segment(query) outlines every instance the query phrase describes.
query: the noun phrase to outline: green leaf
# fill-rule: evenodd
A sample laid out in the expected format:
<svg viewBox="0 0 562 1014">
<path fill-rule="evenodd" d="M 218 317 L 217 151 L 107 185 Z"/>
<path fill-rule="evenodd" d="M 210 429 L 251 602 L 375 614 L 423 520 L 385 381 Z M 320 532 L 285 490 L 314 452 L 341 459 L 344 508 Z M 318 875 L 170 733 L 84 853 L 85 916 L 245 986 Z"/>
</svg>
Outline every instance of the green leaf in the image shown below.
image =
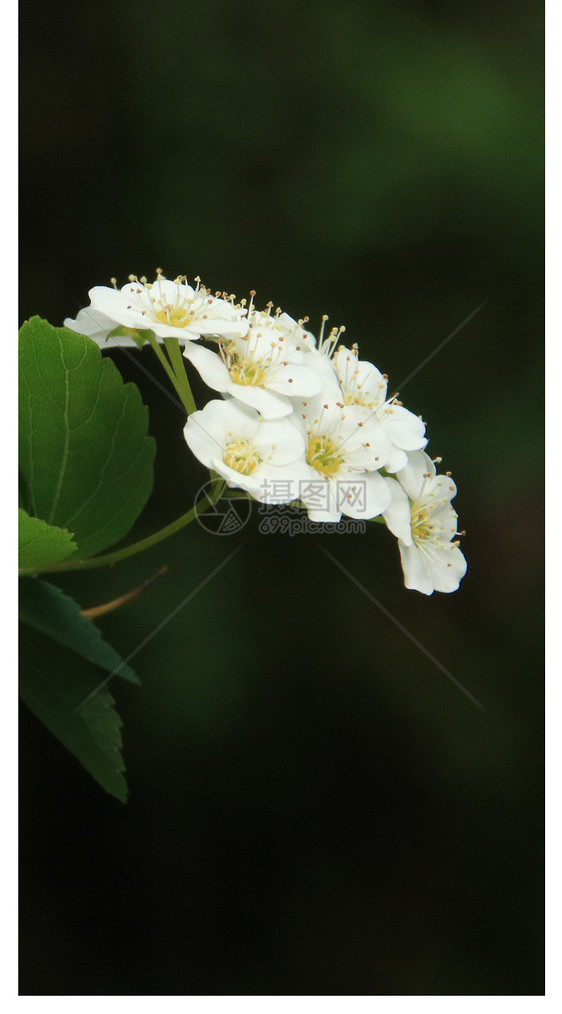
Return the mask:
<svg viewBox="0 0 562 1014">
<path fill-rule="evenodd" d="M 106 673 L 118 675 L 130 682 L 139 683 L 138 675 L 128 666 L 123 663 L 117 651 L 103 639 L 101 632 L 95 624 L 81 613 L 79 605 L 55 586 L 37 578 L 27 578 L 20 581 L 19 611 L 21 620 L 38 632 L 45 635 L 103 669 Z"/>
<path fill-rule="evenodd" d="M 127 792 L 122 755 L 121 721 L 114 707 L 114 701 L 107 687 L 100 687 L 104 679 L 98 668 L 29 626 L 25 626 L 20 637 L 20 690 L 22 698 L 34 714 L 73 755 L 105 790 L 122 802 L 126 802 Z"/>
<path fill-rule="evenodd" d="M 73 540 L 72 534 L 66 530 L 50 525 L 40 519 L 31 517 L 25 510 L 19 507 L 19 568 L 38 568 L 64 560 L 76 552 L 76 544 Z"/>
<path fill-rule="evenodd" d="M 39 317 L 32 317 L 20 330 L 20 468 L 27 512 L 55 526 L 72 531 L 81 557 L 88 557 L 114 544 L 127 533 L 142 509 L 152 489 L 155 442 L 147 436 L 148 414 L 136 385 L 123 382 L 117 369 L 92 340 L 63 328 L 54 328 Z"/>
</svg>

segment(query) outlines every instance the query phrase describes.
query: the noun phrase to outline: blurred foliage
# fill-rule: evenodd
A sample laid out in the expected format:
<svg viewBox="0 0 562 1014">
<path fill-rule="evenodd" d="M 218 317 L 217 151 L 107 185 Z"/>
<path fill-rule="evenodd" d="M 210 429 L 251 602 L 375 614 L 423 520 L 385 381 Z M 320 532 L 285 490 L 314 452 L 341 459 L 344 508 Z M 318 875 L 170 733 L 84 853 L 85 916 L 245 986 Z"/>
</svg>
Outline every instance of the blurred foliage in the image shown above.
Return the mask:
<svg viewBox="0 0 562 1014">
<path fill-rule="evenodd" d="M 542 992 L 542 771 L 542 23 L 537 4 L 457 5 L 419 0 L 176 2 L 158 11 L 146 3 L 53 9 L 30 3 L 22 5 L 22 319 L 37 312 L 57 325 L 87 302 L 88 288 L 160 266 L 245 295 L 251 286 L 295 316 L 309 314 L 313 331 L 325 311 L 397 385 L 485 299 L 490 301 L 403 389 L 404 402 L 428 421 L 429 448 L 454 474 L 469 570 L 457 595 L 426 598 L 404 591 L 394 539 L 375 525 L 364 538 L 326 537 L 325 546 L 488 710 L 484 716 L 320 553 L 314 539 L 259 536 L 257 515 L 232 539 L 215 538 L 196 528 L 106 573 L 61 575 L 57 583 L 86 607 L 113 599 L 168 563 L 170 575 L 134 604 L 99 621 L 106 637 L 126 657 L 240 544 L 235 557 L 134 658 L 144 688 L 115 687 L 124 724 L 130 798 L 126 810 L 106 799 L 26 712 L 22 718 L 23 993 L 126 993 L 513 994 Z M 132 533 L 140 538 L 190 507 L 206 473 L 189 456 L 181 435 L 182 415 L 137 366 L 158 370 L 148 351 L 111 355 L 125 377 L 140 385 L 157 442 L 155 494 Z M 209 394 L 195 381 L 198 404 Z"/>
</svg>

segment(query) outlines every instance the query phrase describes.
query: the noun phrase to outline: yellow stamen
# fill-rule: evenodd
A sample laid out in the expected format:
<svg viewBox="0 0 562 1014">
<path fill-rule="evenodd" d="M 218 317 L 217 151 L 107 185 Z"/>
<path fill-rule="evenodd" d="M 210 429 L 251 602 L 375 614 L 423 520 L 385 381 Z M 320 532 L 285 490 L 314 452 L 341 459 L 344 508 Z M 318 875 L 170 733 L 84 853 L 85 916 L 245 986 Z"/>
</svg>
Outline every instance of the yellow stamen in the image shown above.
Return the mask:
<svg viewBox="0 0 562 1014">
<path fill-rule="evenodd" d="M 193 313 L 185 305 L 180 307 L 166 307 L 162 310 L 155 312 L 154 316 L 162 324 L 180 328 L 187 326 L 191 321 L 193 317 Z"/>
<path fill-rule="evenodd" d="M 309 441 L 306 458 L 308 463 L 323 475 L 330 476 L 337 473 L 344 459 L 338 456 L 338 449 L 336 444 L 327 436 L 312 436 Z"/>
<path fill-rule="evenodd" d="M 233 382 L 244 386 L 259 386 L 263 380 L 265 373 L 258 363 L 242 358 L 237 358 L 230 367 L 230 377 Z"/>
<path fill-rule="evenodd" d="M 226 447 L 223 459 L 226 465 L 241 474 L 246 475 L 251 474 L 260 462 L 261 458 L 252 444 L 246 440 L 241 440 L 237 441 L 231 441 Z"/>
</svg>

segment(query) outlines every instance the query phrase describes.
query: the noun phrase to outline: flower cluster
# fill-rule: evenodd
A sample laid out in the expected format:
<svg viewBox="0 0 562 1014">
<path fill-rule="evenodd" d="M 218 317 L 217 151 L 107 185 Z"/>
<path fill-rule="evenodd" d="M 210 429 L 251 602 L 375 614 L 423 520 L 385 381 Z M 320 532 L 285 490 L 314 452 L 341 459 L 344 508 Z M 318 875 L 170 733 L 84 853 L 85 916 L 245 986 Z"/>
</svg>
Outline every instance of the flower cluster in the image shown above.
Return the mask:
<svg viewBox="0 0 562 1014">
<path fill-rule="evenodd" d="M 425 423 L 408 409 L 388 389 L 387 378 L 372 363 L 360 360 L 357 345 L 347 348 L 342 341 L 344 327 L 326 332 L 325 316 L 317 340 L 307 328 L 308 318 L 296 321 L 269 303 L 264 311 L 255 308 L 253 292 L 249 304 L 223 292 L 212 293 L 197 279 L 194 289 L 183 275 L 170 282 L 158 271 L 154 284 L 133 275 L 122 289 L 97 287 L 90 291 L 91 306 L 64 324 L 100 343 L 138 344 L 145 332 L 161 341 L 175 337 L 184 347 L 184 354 L 208 386 L 222 396 L 189 415 L 183 435 L 195 456 L 234 487 L 265 504 L 300 504 L 313 522 L 337 523 L 342 515 L 363 520 L 381 518 L 398 540 L 406 587 L 425 593 L 456 591 L 467 565 L 459 548 L 456 513 L 450 504 L 457 490 L 449 474 L 437 474 L 434 461 L 426 453 Z M 210 341 L 210 347 L 202 346 L 200 338 Z"/>
</svg>

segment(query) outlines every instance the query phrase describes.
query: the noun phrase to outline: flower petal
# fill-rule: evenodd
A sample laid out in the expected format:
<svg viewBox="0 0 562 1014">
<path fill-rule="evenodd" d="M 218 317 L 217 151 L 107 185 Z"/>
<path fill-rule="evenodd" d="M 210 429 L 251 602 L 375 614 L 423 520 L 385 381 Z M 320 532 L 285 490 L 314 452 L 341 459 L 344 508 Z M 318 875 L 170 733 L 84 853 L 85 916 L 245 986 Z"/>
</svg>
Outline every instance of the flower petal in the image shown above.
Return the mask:
<svg viewBox="0 0 562 1014">
<path fill-rule="evenodd" d="M 260 491 L 253 494 L 260 502 L 273 505 L 278 504 L 290 503 L 300 499 L 300 493 L 302 486 L 309 479 L 309 468 L 304 461 L 296 460 L 285 466 L 278 466 L 263 464 L 259 466 Z"/>
<path fill-rule="evenodd" d="M 372 407 L 380 405 L 386 397 L 387 381 L 377 368 L 371 363 L 367 361 L 360 361 L 357 356 L 352 350 L 342 347 L 337 352 L 334 357 L 334 364 L 346 402 L 353 400 L 364 406 Z"/>
<path fill-rule="evenodd" d="M 190 415 L 184 429 L 184 437 L 195 456 L 207 467 L 213 467 L 212 463 L 218 456 L 222 460 L 226 446 L 231 440 L 252 440 L 258 427 L 258 413 L 230 399 L 228 401 L 214 400 L 208 403 L 205 408 Z"/>
<path fill-rule="evenodd" d="M 386 471 L 391 473 L 395 473 L 405 468 L 408 463 L 408 456 L 406 452 L 392 445 L 391 446 L 391 450 L 384 466 Z"/>
<path fill-rule="evenodd" d="M 296 347 L 300 346 L 304 349 L 314 349 L 316 342 L 314 335 L 307 331 L 292 318 L 287 313 L 283 312 L 275 320 L 276 326 L 282 330 L 288 340 Z"/>
<path fill-rule="evenodd" d="M 298 499 L 304 504 L 307 509 L 309 519 L 318 522 L 338 522 L 341 518 L 341 510 L 337 503 L 335 485 L 328 479 L 319 474 L 315 469 L 304 462 L 303 476 L 299 490 Z"/>
<path fill-rule="evenodd" d="M 281 364 L 268 374 L 266 382 L 267 388 L 277 393 L 292 397 L 311 397 L 319 394 L 323 386 L 322 379 L 305 365 L 290 364 L 286 365 Z"/>
<path fill-rule="evenodd" d="M 431 542 L 419 547 L 430 575 L 435 590 L 444 593 L 449 593 L 458 590 L 460 580 L 464 577 L 467 567 L 466 560 L 458 547 L 448 544 L 443 548 Z"/>
<path fill-rule="evenodd" d="M 406 546 L 412 546 L 410 500 L 400 483 L 394 479 L 386 478 L 385 481 L 391 493 L 391 500 L 388 506 L 382 513 L 388 528 Z"/>
<path fill-rule="evenodd" d="M 233 469 L 226 464 L 223 459 L 217 457 L 211 461 L 209 467 L 227 480 L 229 488 L 239 488 L 245 490 L 257 498 L 261 485 L 259 476 L 254 473 L 245 475 Z"/>
<path fill-rule="evenodd" d="M 399 541 L 399 548 L 404 577 L 405 587 L 412 590 L 416 590 L 426 595 L 431 595 L 435 589 L 427 566 L 417 546 L 413 544 L 407 547 L 403 542 Z"/>
<path fill-rule="evenodd" d="M 120 291 L 107 286 L 96 286 L 89 291 L 92 310 L 99 311 L 117 324 L 131 327 L 152 328 L 152 323 L 147 323 L 142 314 L 128 299 L 126 295 Z"/>
<path fill-rule="evenodd" d="M 75 332 L 91 338 L 102 348 L 111 347 L 138 347 L 137 343 L 131 338 L 127 336 L 111 337 L 111 333 L 116 327 L 115 321 L 99 311 L 88 307 L 80 310 L 75 320 L 68 318 L 64 319 L 64 326 Z"/>
<path fill-rule="evenodd" d="M 408 464 L 397 472 L 396 477 L 404 488 L 411 500 L 418 502 L 426 482 L 426 476 L 434 477 L 436 473 L 435 466 L 431 458 L 423 451 L 417 450 L 408 453 Z"/>
<path fill-rule="evenodd" d="M 391 493 L 386 483 L 385 478 L 376 471 L 367 472 L 351 473 L 343 479 L 332 480 L 336 487 L 336 499 L 342 513 L 350 517 L 367 520 L 380 515 L 390 503 Z"/>
<path fill-rule="evenodd" d="M 195 367 L 206 384 L 213 389 L 220 392 L 228 391 L 231 386 L 229 374 L 227 369 L 219 354 L 199 344 L 191 343 L 185 347 L 183 354 Z"/>
<path fill-rule="evenodd" d="M 224 439 L 222 430 L 214 426 L 208 419 L 203 419 L 203 411 L 199 411 L 190 415 L 184 428 L 184 437 L 192 452 L 208 469 L 219 452 L 222 456 L 224 446 Z"/>
<path fill-rule="evenodd" d="M 304 458 L 305 444 L 302 433 L 286 419 L 262 420 L 258 426 L 253 441 L 254 445 L 263 461 L 271 465 L 280 466 L 288 465 L 300 458 Z"/>
<path fill-rule="evenodd" d="M 425 447 L 427 443 L 425 436 L 425 423 L 417 416 L 402 406 L 394 404 L 389 404 L 377 411 L 377 417 L 388 433 L 393 443 L 398 447 L 405 450 L 415 450 Z"/>
<path fill-rule="evenodd" d="M 258 386 L 234 384 L 231 380 L 227 391 L 237 400 L 260 412 L 264 419 L 272 420 L 290 416 L 293 410 L 290 400 L 282 395 Z"/>
</svg>

